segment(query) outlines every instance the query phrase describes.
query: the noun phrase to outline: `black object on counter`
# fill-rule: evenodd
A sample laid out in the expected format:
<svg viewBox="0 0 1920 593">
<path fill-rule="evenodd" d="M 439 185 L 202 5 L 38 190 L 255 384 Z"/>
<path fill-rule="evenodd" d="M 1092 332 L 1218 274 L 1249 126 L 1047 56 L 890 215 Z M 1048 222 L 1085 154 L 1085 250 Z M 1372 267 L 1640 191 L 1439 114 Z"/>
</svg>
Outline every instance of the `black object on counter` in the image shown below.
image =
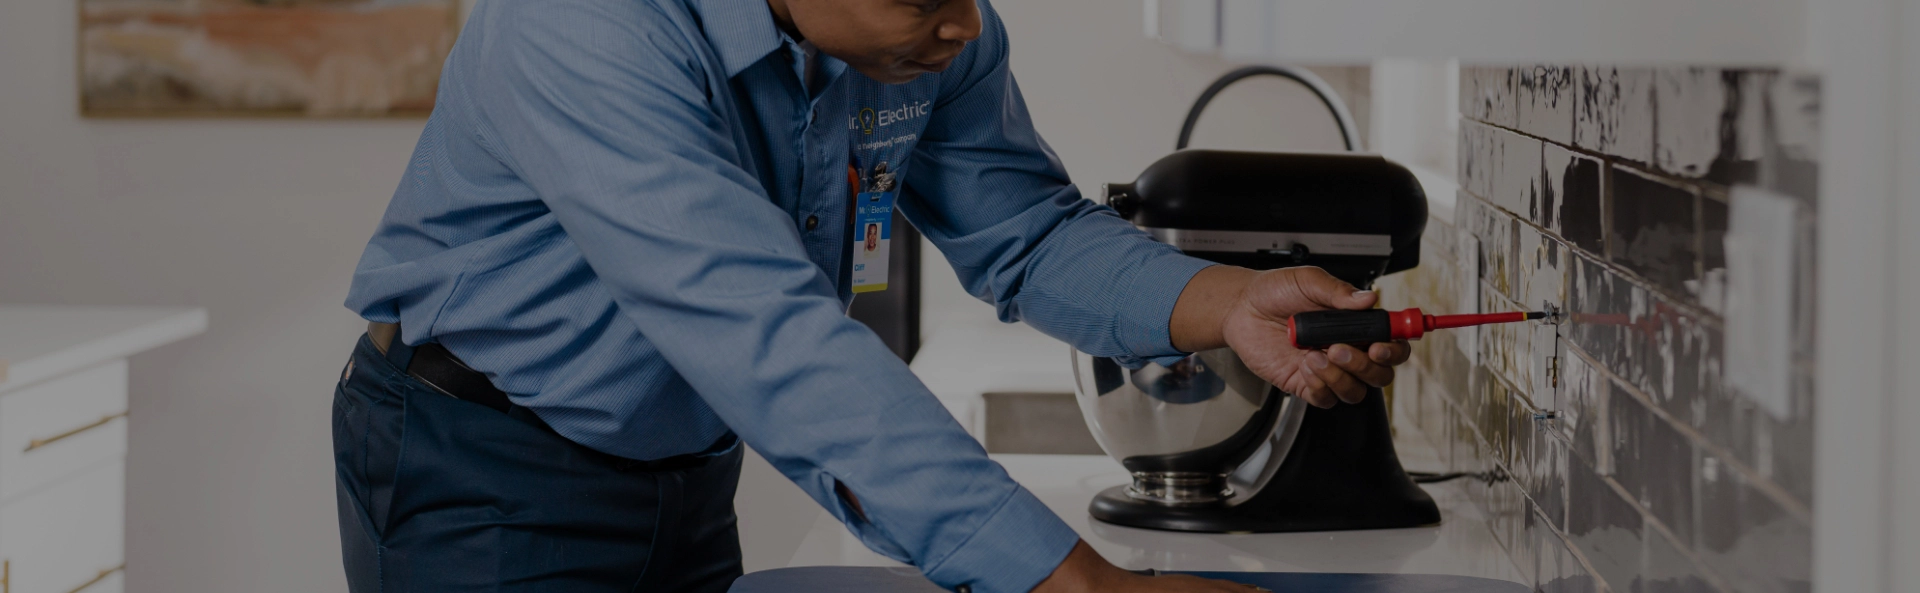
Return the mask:
<svg viewBox="0 0 1920 593">
<path fill-rule="evenodd" d="M 1134 182 L 1105 184 L 1104 198 L 1119 214 L 1156 237 L 1194 256 L 1222 263 L 1260 269 L 1307 265 L 1316 266 L 1363 288 L 1382 275 L 1414 268 L 1419 262 L 1419 242 L 1427 217 L 1426 196 L 1416 177 L 1404 167 L 1377 155 L 1329 153 L 1271 153 L 1188 149 L 1173 153 L 1150 165 Z"/>
<path fill-rule="evenodd" d="M 1106 185 L 1107 201 L 1127 220 L 1194 257 L 1261 270 L 1311 265 L 1364 289 L 1382 275 L 1416 267 L 1427 213 L 1425 193 L 1408 169 L 1376 155 L 1182 150 L 1155 162 L 1132 183 Z M 1442 520 L 1435 502 L 1406 474 L 1394 448 L 1384 397 L 1379 389 L 1371 389 L 1363 403 L 1308 409 L 1278 470 L 1256 494 L 1229 502 L 1177 505 L 1148 501 L 1128 495 L 1123 485 L 1101 492 L 1089 506 L 1091 516 L 1107 523 L 1162 530 L 1201 532 L 1283 532 L 1399 528 L 1435 525 Z M 1199 470 L 1175 455 L 1164 459 L 1130 458 L 1121 461 L 1131 471 Z M 1234 443 L 1257 445 L 1260 435 Z"/>
</svg>

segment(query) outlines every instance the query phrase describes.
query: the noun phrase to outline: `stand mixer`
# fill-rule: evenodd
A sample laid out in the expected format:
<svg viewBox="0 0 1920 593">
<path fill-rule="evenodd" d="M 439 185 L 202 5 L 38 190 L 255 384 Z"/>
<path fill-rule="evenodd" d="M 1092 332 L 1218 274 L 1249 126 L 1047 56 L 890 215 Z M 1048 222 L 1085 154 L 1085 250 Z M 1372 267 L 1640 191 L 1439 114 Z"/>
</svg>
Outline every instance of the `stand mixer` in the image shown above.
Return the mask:
<svg viewBox="0 0 1920 593">
<path fill-rule="evenodd" d="M 1073 352 L 1079 406 L 1098 444 L 1132 473 L 1132 483 L 1100 492 L 1089 506 L 1092 516 L 1107 523 L 1154 529 L 1201 532 L 1281 532 L 1416 527 L 1440 522 L 1436 503 L 1406 474 L 1394 450 L 1381 390 L 1372 388 L 1363 402 L 1319 409 L 1279 390 L 1251 372 L 1230 349 L 1196 352 L 1170 365 L 1151 363 L 1130 370 L 1111 359 Z M 1374 155 L 1183 150 L 1157 161 L 1133 183 L 1105 185 L 1105 201 L 1138 227 L 1195 257 L 1258 270 L 1315 265 L 1362 289 L 1382 275 L 1415 267 L 1427 213 L 1424 192 L 1408 169 Z"/>
</svg>

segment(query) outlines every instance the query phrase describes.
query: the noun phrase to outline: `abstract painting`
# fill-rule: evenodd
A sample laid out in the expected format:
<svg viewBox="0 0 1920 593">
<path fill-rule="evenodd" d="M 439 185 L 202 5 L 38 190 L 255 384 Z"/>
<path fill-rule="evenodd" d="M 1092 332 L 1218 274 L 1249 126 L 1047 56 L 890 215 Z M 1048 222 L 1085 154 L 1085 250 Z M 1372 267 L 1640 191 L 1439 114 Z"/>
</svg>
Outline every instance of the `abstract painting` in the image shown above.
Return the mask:
<svg viewBox="0 0 1920 593">
<path fill-rule="evenodd" d="M 432 108 L 441 67 L 458 31 L 459 0 L 79 0 L 80 109 L 86 116 L 261 116 L 356 117 L 427 114 Z"/>
</svg>

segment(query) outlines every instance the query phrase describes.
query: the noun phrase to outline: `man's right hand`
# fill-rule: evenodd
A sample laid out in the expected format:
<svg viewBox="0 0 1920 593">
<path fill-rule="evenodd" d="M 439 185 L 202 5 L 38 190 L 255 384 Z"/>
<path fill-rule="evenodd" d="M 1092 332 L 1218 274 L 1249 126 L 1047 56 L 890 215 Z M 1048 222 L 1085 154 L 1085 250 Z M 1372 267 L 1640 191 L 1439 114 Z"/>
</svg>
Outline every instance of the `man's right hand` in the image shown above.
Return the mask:
<svg viewBox="0 0 1920 593">
<path fill-rule="evenodd" d="M 1033 589 L 1031 593 L 1174 593 L 1248 593 L 1259 589 L 1227 581 L 1206 579 L 1185 575 L 1146 576 L 1123 570 L 1109 563 L 1082 540 L 1052 573 Z"/>
</svg>

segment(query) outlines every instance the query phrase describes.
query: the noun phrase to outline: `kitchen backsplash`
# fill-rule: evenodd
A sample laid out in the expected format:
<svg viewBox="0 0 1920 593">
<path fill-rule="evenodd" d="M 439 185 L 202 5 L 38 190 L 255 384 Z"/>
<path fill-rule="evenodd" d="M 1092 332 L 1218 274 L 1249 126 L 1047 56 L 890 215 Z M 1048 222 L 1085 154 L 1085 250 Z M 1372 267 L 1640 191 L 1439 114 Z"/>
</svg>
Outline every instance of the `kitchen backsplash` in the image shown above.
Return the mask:
<svg viewBox="0 0 1920 593">
<path fill-rule="evenodd" d="M 1812 253 L 1817 179 L 1819 78 L 1792 71 L 1529 66 L 1462 68 L 1458 192 L 1452 212 L 1437 207 L 1424 235 L 1421 267 L 1381 282 L 1387 306 L 1450 313 L 1553 309 L 1567 312 L 1567 324 L 1515 324 L 1429 336 L 1394 390 L 1395 424 L 1435 442 L 1449 470 L 1478 473 L 1468 490 L 1515 564 L 1541 592 L 1805 591 L 1810 589 L 1813 393 Z"/>
</svg>

